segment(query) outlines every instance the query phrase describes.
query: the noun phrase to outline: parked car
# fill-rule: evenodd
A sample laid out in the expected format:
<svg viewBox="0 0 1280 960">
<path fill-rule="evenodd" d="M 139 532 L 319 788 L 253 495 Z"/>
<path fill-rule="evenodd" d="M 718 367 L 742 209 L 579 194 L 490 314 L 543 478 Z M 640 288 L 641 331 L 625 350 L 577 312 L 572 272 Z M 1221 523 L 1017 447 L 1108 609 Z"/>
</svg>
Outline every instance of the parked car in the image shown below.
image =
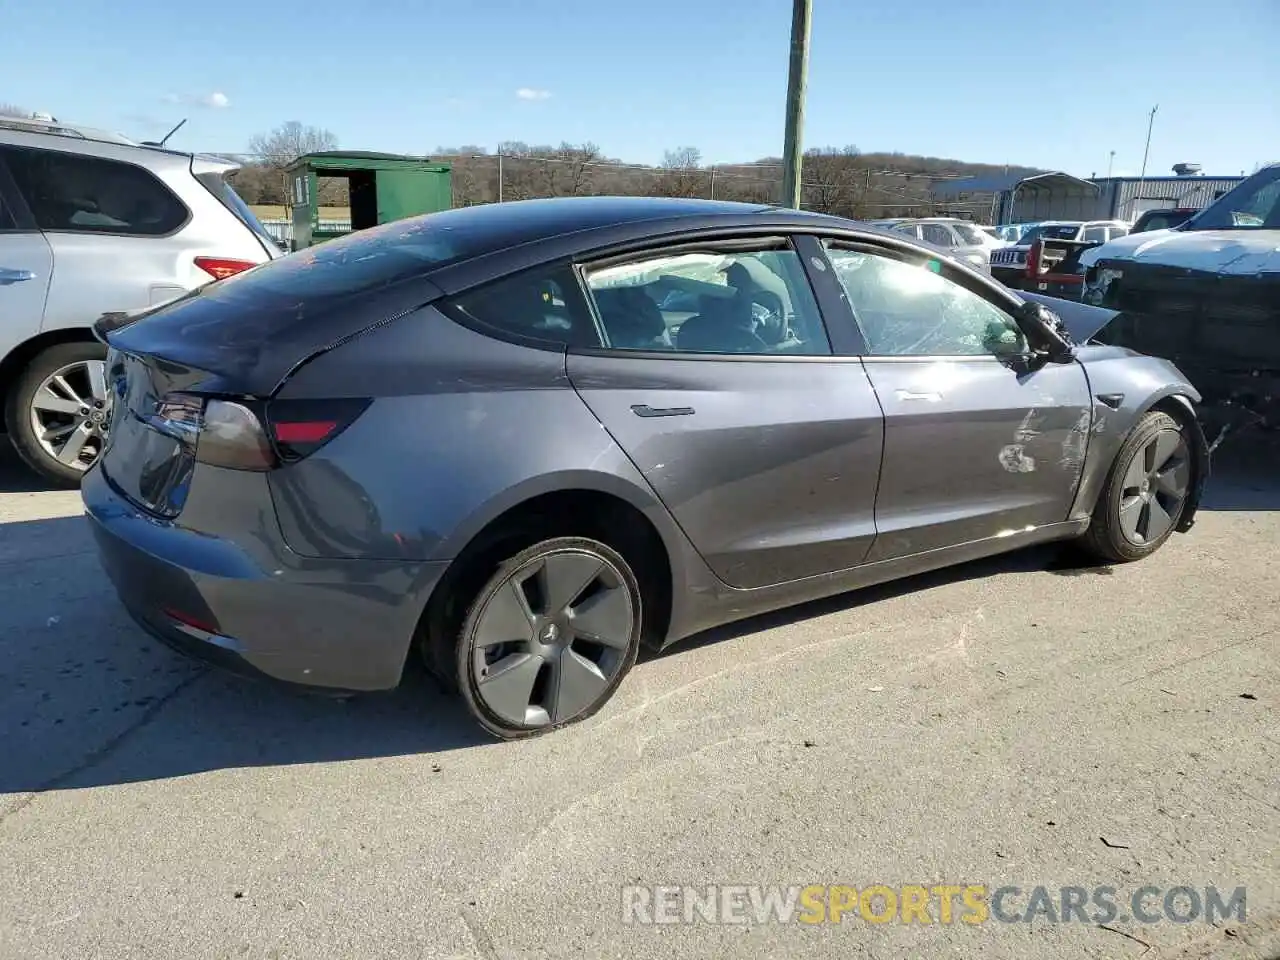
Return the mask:
<svg viewBox="0 0 1280 960">
<path fill-rule="evenodd" d="M 1233 418 L 1238 414 L 1273 427 L 1280 421 L 1280 167 L 1279 163 L 1256 172 L 1206 208 L 1172 229 L 1133 235 L 1084 252 L 1081 258 L 1086 302 L 1124 312 L 1107 335 L 1109 341 L 1178 360 L 1219 414 Z"/>
<path fill-rule="evenodd" d="M 1039 281 L 1028 269 L 1028 256 L 1037 240 L 1062 241 L 1085 244 L 1101 244 L 1128 234 L 1130 228 L 1126 222 L 1115 220 L 1099 221 L 1046 221 L 1035 224 L 1023 232 L 1016 244 L 993 252 L 991 256 L 991 274 L 1011 289 L 1035 290 Z"/>
<path fill-rule="evenodd" d="M 995 228 L 997 237 L 1008 245 L 1017 243 L 1027 231 L 1039 224 L 1035 222 L 1025 222 L 1027 223 L 1007 224 L 999 225 Z"/>
<path fill-rule="evenodd" d="M 890 227 L 893 231 L 924 242 L 946 251 L 970 264 L 986 270 L 989 264 L 991 251 L 999 248 L 999 244 L 968 221 L 946 218 L 921 218 L 901 221 Z"/>
<path fill-rule="evenodd" d="M 1013 293 L 966 264 L 905 237 L 829 216 L 752 205 L 676 199 L 591 197 L 472 206 L 373 228 L 213 284 L 139 317 L 107 317 L 96 329 L 110 346 L 107 379 L 116 396 L 109 448 L 81 487 L 102 560 L 126 608 L 152 634 L 195 655 L 287 681 L 355 691 L 394 687 L 415 647 L 487 730 L 506 739 L 540 733 L 589 716 L 610 699 L 643 646 L 656 647 L 748 615 L 1035 543 L 1064 539 L 1107 561 L 1140 560 L 1193 523 L 1208 455 L 1192 406 L 1198 394 L 1172 364 L 1090 344 L 1112 312 Z"/>
<path fill-rule="evenodd" d="M 1157 230 L 1169 229 L 1179 226 L 1187 221 L 1199 211 L 1195 208 L 1173 208 L 1149 210 L 1141 214 L 1131 229 L 1130 233 L 1140 233 Z"/>
<path fill-rule="evenodd" d="M 134 309 L 160 303 L 215 279 L 250 267 L 282 253 L 225 179 L 237 166 L 225 161 L 137 144 L 115 134 L 55 122 L 0 118 L 0 387 L 5 429 L 21 457 L 49 481 L 74 485 L 101 452 L 106 439 L 109 399 L 103 377 L 105 349 L 92 335 L 92 323 L 105 311 Z"/>
<path fill-rule="evenodd" d="M 992 242 L 988 244 L 994 248 L 1000 248 L 1010 245 L 1011 241 L 1003 238 L 1001 232 L 1003 228 L 993 225 L 977 225 L 977 228 Z"/>
</svg>

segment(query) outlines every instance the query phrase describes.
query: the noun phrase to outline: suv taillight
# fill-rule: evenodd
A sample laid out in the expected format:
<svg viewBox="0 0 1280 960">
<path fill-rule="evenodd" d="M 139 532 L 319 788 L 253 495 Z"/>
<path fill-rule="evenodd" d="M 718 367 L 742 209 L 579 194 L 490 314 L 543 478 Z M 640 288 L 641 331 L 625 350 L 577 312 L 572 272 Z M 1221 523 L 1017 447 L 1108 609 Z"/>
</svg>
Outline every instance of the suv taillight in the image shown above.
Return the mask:
<svg viewBox="0 0 1280 960">
<path fill-rule="evenodd" d="M 1031 244 L 1026 256 L 1025 276 L 1033 278 L 1040 273 L 1040 263 L 1043 246 L 1042 242 L 1038 240 Z"/>
<path fill-rule="evenodd" d="M 237 259 L 198 256 L 193 259 L 196 266 L 215 280 L 221 280 L 249 269 L 257 265 L 255 262 Z"/>
</svg>

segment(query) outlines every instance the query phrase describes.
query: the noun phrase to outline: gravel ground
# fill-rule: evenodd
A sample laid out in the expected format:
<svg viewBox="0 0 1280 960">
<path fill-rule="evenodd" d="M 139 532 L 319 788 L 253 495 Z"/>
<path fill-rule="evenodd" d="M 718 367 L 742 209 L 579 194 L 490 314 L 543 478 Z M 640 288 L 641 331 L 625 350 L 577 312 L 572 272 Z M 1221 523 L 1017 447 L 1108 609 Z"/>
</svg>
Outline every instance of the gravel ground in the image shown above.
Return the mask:
<svg viewBox="0 0 1280 960">
<path fill-rule="evenodd" d="M 640 662 L 614 702 L 588 723 L 525 744 L 492 744 L 416 673 L 395 693 L 339 702 L 224 677 L 161 649 L 127 620 L 98 569 L 76 493 L 43 491 L 0 452 L 0 901 L 0 957 L 469 957 L 985 957 L 1263 958 L 1280 956 L 1280 572 L 1280 489 L 1272 463 L 1221 466 L 1198 526 L 1146 562 L 1117 568 L 1075 568 L 1055 549 L 1031 550 L 750 621 Z M 1247 888 L 1248 919 L 1222 924 L 868 924 L 854 914 L 842 924 L 624 924 L 621 885 L 628 884 L 957 884 L 1069 886 Z"/>
</svg>

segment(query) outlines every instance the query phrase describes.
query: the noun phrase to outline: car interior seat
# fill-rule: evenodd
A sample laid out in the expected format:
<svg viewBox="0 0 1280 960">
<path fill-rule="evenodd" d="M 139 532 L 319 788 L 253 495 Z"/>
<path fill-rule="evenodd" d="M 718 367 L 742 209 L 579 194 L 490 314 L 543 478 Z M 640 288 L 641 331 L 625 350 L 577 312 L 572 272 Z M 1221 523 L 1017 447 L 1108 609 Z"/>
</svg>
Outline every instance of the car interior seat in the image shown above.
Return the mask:
<svg viewBox="0 0 1280 960">
<path fill-rule="evenodd" d="M 755 333 L 750 299 L 736 294 L 728 297 L 705 295 L 699 298 L 699 313 L 691 317 L 681 325 L 677 339 L 678 349 L 698 352 L 729 353 L 768 352 L 768 345 Z"/>
<path fill-rule="evenodd" d="M 658 305 L 642 290 L 632 287 L 619 287 L 600 290 L 595 293 L 595 298 L 610 346 L 631 349 L 670 349 L 672 345 L 667 330 L 666 322 Z"/>
</svg>

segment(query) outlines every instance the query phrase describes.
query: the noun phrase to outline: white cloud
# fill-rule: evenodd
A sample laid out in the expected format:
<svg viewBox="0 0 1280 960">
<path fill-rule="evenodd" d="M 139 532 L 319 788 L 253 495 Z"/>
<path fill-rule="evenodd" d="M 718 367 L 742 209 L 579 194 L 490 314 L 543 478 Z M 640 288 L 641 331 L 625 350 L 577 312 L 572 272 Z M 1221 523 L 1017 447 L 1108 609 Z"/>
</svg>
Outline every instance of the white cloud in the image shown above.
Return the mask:
<svg viewBox="0 0 1280 960">
<path fill-rule="evenodd" d="M 171 104 L 197 106 L 212 109 L 222 109 L 230 106 L 230 101 L 226 94 L 219 91 L 214 91 L 206 94 L 182 94 L 170 93 L 162 97 L 163 102 Z"/>
<path fill-rule="evenodd" d="M 542 101 L 550 98 L 552 94 L 549 90 L 525 87 L 517 89 L 515 94 L 518 99 L 526 101 Z"/>
</svg>

